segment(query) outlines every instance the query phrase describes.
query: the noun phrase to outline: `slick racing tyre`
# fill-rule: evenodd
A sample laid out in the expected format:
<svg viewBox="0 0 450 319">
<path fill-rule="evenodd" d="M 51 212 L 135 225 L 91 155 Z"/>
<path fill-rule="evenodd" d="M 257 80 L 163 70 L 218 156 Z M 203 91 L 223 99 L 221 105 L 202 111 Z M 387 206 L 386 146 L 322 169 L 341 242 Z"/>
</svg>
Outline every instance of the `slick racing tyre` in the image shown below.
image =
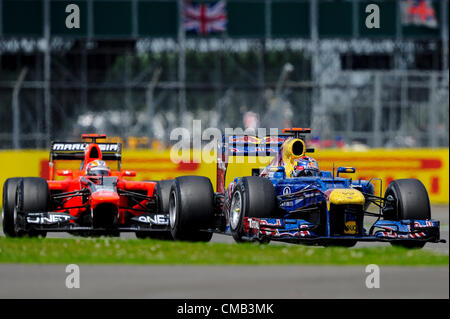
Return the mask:
<svg viewBox="0 0 450 319">
<path fill-rule="evenodd" d="M 17 231 L 15 226 L 16 222 L 16 214 L 15 210 L 16 202 L 16 191 L 18 183 L 21 178 L 10 178 L 5 181 L 3 188 L 3 205 L 2 222 L 3 230 L 4 234 L 8 237 L 19 237 L 23 235 L 23 233 Z"/>
<path fill-rule="evenodd" d="M 159 203 L 160 211 L 165 214 L 169 214 L 169 200 L 171 188 L 174 182 L 174 180 L 162 180 L 158 182 L 157 181 L 156 189 L 157 195 L 159 199 Z"/>
<path fill-rule="evenodd" d="M 213 224 L 214 210 L 214 194 L 212 184 L 208 178 L 200 176 L 183 176 L 175 179 L 171 189 L 169 204 L 169 217 L 172 236 L 175 240 L 190 241 L 198 241 L 207 242 L 211 240 L 212 236 L 212 232 L 201 231 L 211 228 Z"/>
<path fill-rule="evenodd" d="M 48 184 L 46 180 L 42 178 L 36 177 L 26 177 L 19 180 L 17 187 L 16 198 L 16 209 L 18 215 L 24 212 L 44 212 L 48 210 L 50 199 L 50 194 Z M 46 237 L 47 232 L 38 230 L 33 229 L 25 231 L 25 235 L 32 237 L 38 237 L 36 236 Z"/>
<path fill-rule="evenodd" d="M 385 198 L 391 195 L 393 199 L 392 208 L 384 213 L 384 219 L 391 220 L 397 220 L 418 219 L 423 220 L 431 218 L 431 212 L 430 203 L 427 191 L 422 182 L 416 179 L 399 179 L 391 182 L 387 188 L 385 194 Z M 408 248 L 423 248 L 426 242 L 408 241 L 395 241 L 390 243 L 395 246 L 400 246 Z"/>
<path fill-rule="evenodd" d="M 274 213 L 276 212 L 276 195 L 274 186 L 270 180 L 259 176 L 248 176 L 240 179 L 232 193 L 229 215 L 229 222 L 232 235 L 236 242 L 242 242 L 244 234 L 243 223 L 244 217 L 252 217 L 267 218 L 274 217 Z"/>
<path fill-rule="evenodd" d="M 156 192 L 158 200 L 158 208 L 160 213 L 167 215 L 169 214 L 169 200 L 171 188 L 175 180 L 162 180 L 157 182 L 156 187 Z M 136 232 L 136 237 L 140 239 L 151 238 L 151 239 L 168 240 L 173 240 L 173 237 L 169 229 L 169 231 L 142 232 Z"/>
</svg>

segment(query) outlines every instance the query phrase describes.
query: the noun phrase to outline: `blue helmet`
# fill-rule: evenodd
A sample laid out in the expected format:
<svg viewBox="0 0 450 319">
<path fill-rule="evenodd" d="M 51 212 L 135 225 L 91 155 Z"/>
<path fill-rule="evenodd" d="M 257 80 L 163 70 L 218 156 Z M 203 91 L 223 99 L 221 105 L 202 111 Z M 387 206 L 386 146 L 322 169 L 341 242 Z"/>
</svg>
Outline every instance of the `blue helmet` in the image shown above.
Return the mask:
<svg viewBox="0 0 450 319">
<path fill-rule="evenodd" d="M 294 165 L 292 173 L 292 177 L 311 176 L 319 176 L 320 174 L 319 166 L 316 160 L 310 157 L 306 156 L 302 156 L 301 158 L 297 159 L 294 160 Z"/>
</svg>

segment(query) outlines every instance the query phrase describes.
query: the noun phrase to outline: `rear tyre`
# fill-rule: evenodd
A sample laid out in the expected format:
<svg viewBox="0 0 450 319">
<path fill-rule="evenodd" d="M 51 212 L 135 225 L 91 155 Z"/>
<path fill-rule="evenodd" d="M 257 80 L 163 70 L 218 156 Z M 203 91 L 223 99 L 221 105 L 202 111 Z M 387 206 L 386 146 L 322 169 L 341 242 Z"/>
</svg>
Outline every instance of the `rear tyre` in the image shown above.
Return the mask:
<svg viewBox="0 0 450 319">
<path fill-rule="evenodd" d="M 385 194 L 385 198 L 392 196 L 394 200 L 392 209 L 388 210 L 384 214 L 384 219 L 393 220 L 419 219 L 424 220 L 431 218 L 431 211 L 429 197 L 426 189 L 420 180 L 414 179 L 399 179 L 391 182 L 387 188 Z M 399 246 L 407 248 L 421 248 L 425 246 L 425 242 L 420 242 L 407 240 L 405 241 L 400 241 L 390 242 L 394 246 Z"/>
<path fill-rule="evenodd" d="M 50 199 L 50 193 L 47 181 L 45 179 L 37 177 L 27 177 L 22 179 L 18 183 L 16 193 L 16 208 L 18 216 L 22 212 L 44 212 L 48 210 Z M 47 232 L 33 229 L 29 230 L 25 230 L 24 234 L 30 237 L 38 237 L 36 236 L 46 237 Z"/>
<path fill-rule="evenodd" d="M 168 216 L 169 212 L 169 200 L 171 188 L 175 180 L 162 180 L 157 182 L 156 187 L 156 192 L 158 199 L 158 204 L 159 212 Z M 174 240 L 170 230 L 168 231 L 142 232 L 136 232 L 136 238 L 143 239 L 148 238 L 162 240 Z"/>
<path fill-rule="evenodd" d="M 269 218 L 273 217 L 276 211 L 276 195 L 274 186 L 270 180 L 259 176 L 248 176 L 240 179 L 232 193 L 231 199 L 230 210 L 228 215 L 231 233 L 236 242 L 243 242 L 244 233 L 243 224 L 244 217 L 250 217 Z"/>
<path fill-rule="evenodd" d="M 183 176 L 175 179 L 174 184 L 172 185 L 169 202 L 169 217 L 172 237 L 176 240 L 189 241 L 198 241 L 207 242 L 211 240 L 212 236 L 212 232 L 201 231 L 211 228 L 213 224 L 214 200 L 214 194 L 212 184 L 208 178 L 200 176 Z"/>
<path fill-rule="evenodd" d="M 3 188 L 3 205 L 2 222 L 3 230 L 4 234 L 8 237 L 19 237 L 24 235 L 16 231 L 15 227 L 16 219 L 15 215 L 16 197 L 16 192 L 18 183 L 21 178 L 10 178 L 5 181 Z"/>
</svg>

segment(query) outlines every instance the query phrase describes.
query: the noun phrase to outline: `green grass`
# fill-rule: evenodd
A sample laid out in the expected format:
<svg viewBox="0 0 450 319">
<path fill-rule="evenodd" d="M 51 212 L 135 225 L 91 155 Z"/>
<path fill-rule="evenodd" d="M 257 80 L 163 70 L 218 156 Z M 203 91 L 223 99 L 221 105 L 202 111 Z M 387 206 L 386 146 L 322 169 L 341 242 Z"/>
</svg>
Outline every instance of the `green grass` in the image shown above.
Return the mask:
<svg viewBox="0 0 450 319">
<path fill-rule="evenodd" d="M 409 250 L 401 248 L 386 246 L 355 248 L 351 249 L 334 247 L 324 248 L 299 245 L 272 245 L 242 244 L 208 243 L 195 243 L 147 240 L 98 238 L 94 239 L 82 238 L 56 239 L 26 238 L 17 239 L 0 237 L 0 263 L 7 263 L 66 264 L 70 263 L 89 264 L 150 264 L 159 265 L 163 264 L 194 265 L 318 265 L 366 265 L 372 263 L 380 265 L 429 265 L 433 266 L 449 264 L 449 256 L 424 250 Z"/>
</svg>

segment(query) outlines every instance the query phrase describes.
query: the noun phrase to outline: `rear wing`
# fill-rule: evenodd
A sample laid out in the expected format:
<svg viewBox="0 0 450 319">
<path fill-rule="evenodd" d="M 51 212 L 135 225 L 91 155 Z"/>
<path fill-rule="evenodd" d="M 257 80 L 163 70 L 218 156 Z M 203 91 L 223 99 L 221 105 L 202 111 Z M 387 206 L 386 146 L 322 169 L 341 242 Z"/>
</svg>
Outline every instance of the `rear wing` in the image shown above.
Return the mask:
<svg viewBox="0 0 450 319">
<path fill-rule="evenodd" d="M 251 135 L 223 135 L 221 143 L 218 144 L 217 161 L 217 168 L 216 191 L 221 193 L 225 193 L 225 182 L 227 169 L 229 161 L 229 157 L 240 156 L 273 156 L 278 154 L 285 141 L 292 137 L 304 140 L 306 135 L 312 131 L 308 128 L 285 128 L 282 135 L 271 135 L 263 137 L 259 137 Z M 314 149 L 310 148 L 311 149 L 306 148 L 305 151 L 310 153 L 314 152 Z"/>
<path fill-rule="evenodd" d="M 281 135 L 276 135 L 261 137 L 250 135 L 222 135 L 222 142 L 219 146 L 219 154 L 222 154 L 222 158 L 225 158 L 229 156 L 271 156 L 276 154 L 279 152 L 280 148 L 287 139 L 292 137 L 304 140 L 305 136 L 304 135 L 311 132 L 311 129 L 307 128 L 286 128 L 282 130 L 283 134 Z M 314 149 L 307 149 L 306 152 L 314 152 Z"/>
<path fill-rule="evenodd" d="M 222 142 L 219 147 L 222 155 L 226 157 L 229 156 L 268 156 L 272 155 L 277 154 L 279 150 L 282 145 L 290 136 L 286 135 L 274 136 L 269 136 L 261 138 L 259 137 L 248 135 L 239 136 L 235 135 L 222 135 Z"/>
<path fill-rule="evenodd" d="M 50 155 L 50 163 L 54 160 L 83 160 L 85 156 L 85 151 L 90 143 L 82 142 L 52 142 L 51 146 Z M 122 147 L 121 143 L 96 143 L 99 147 L 102 153 L 102 160 L 114 160 L 121 161 L 122 157 Z"/>
</svg>

